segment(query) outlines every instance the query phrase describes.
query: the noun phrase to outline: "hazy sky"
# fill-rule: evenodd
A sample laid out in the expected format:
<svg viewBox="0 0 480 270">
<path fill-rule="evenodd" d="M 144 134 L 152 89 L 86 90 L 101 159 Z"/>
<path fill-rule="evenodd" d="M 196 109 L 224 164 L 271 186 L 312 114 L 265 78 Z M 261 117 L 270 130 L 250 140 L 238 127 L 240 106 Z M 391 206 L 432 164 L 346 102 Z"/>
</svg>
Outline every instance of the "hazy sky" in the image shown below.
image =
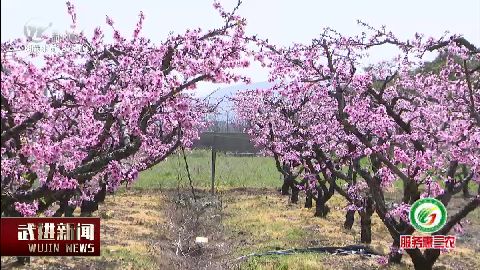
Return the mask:
<svg viewBox="0 0 480 270">
<path fill-rule="evenodd" d="M 319 34 L 323 28 L 329 26 L 344 34 L 357 34 L 363 30 L 356 25 L 356 20 L 360 19 L 376 26 L 384 25 L 402 38 L 410 38 L 417 32 L 436 37 L 440 36 L 446 31 L 462 34 L 470 41 L 480 47 L 480 0 L 449 1 L 445 0 L 403 0 L 399 1 L 375 0 L 350 1 L 278 0 L 244 0 L 238 13 L 248 20 L 247 34 L 258 34 L 277 44 L 289 45 L 293 42 L 308 42 Z M 220 25 L 221 20 L 212 6 L 212 0 L 171 0 L 167 1 L 157 0 L 116 1 L 112 0 L 81 0 L 73 2 L 77 10 L 78 28 L 91 35 L 95 26 L 100 25 L 105 28 L 105 15 L 109 15 L 115 21 L 116 27 L 123 32 L 132 33 L 138 18 L 138 12 L 143 11 L 146 17 L 143 33 L 154 41 L 160 41 L 171 31 L 178 33 L 193 27 L 212 28 Z M 24 36 L 23 31 L 24 25 L 30 21 L 52 24 L 48 31 L 64 32 L 70 24 L 70 19 L 66 11 L 65 1 L 59 0 L 42 1 L 28 0 L 1 0 L 1 41 Z M 246 73 L 254 81 L 266 81 L 266 72 L 254 64 Z M 220 1 L 227 9 L 235 4 L 234 0 Z M 385 57 L 388 52 L 381 52 L 372 56 L 373 60 Z M 213 87 L 209 85 L 202 85 L 201 92 L 209 92 Z"/>
</svg>

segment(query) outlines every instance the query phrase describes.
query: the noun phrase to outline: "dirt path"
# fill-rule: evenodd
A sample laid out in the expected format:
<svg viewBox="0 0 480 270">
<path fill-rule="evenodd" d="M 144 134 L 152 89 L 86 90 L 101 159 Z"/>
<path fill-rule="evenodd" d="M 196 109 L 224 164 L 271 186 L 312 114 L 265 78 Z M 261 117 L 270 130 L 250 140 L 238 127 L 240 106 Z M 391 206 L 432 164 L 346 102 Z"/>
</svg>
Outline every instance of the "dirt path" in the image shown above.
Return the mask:
<svg viewBox="0 0 480 270">
<path fill-rule="evenodd" d="M 104 204 L 100 205 L 99 210 L 96 214 L 101 217 L 101 257 L 32 257 L 29 266 L 18 266 L 14 257 L 2 257 L 2 269 L 167 269 L 225 269 L 230 248 L 225 239 L 221 212 L 222 206 L 221 202 L 205 193 L 197 191 L 197 202 L 190 199 L 191 195 L 187 192 L 161 191 L 128 191 L 112 196 L 108 196 Z M 197 236 L 207 237 L 209 241 L 207 245 L 197 245 L 194 241 Z"/>
</svg>

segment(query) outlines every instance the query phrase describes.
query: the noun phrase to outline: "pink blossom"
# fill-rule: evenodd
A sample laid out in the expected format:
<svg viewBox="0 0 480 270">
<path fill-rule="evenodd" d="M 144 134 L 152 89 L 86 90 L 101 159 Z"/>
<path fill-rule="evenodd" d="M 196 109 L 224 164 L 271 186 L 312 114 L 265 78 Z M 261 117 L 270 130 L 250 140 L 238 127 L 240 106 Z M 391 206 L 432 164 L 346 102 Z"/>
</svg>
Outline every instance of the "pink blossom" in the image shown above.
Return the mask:
<svg viewBox="0 0 480 270">
<path fill-rule="evenodd" d="M 114 23 L 112 19 L 108 16 L 106 16 L 106 23 L 111 26 L 113 26 Z"/>
<path fill-rule="evenodd" d="M 25 188 L 36 197 L 18 203 L 20 209 L 32 199 L 40 200 L 49 197 L 68 199 L 71 205 L 79 206 L 83 200 L 91 199 L 104 183 L 112 193 L 123 184 L 130 184 L 137 178 L 140 171 L 147 169 L 162 161 L 180 146 L 189 147 L 207 125 L 205 118 L 211 107 L 203 100 L 196 97 L 194 92 L 199 82 L 228 83 L 249 78 L 240 75 L 239 69 L 248 66 L 247 47 L 248 41 L 245 37 L 245 20 L 232 12 L 226 11 L 216 5 L 217 10 L 224 22 L 221 26 L 205 30 L 197 28 L 166 37 L 162 42 L 155 43 L 141 34 L 145 15 L 141 12 L 132 37 L 128 38 L 118 29 L 113 29 L 113 42 L 108 41 L 102 28 L 95 27 L 91 38 L 75 29 L 73 33 L 78 39 L 61 39 L 56 45 L 58 50 L 35 56 L 28 56 L 10 48 L 20 48 L 27 43 L 21 40 L 2 43 L 2 75 L 1 79 L 2 99 L 2 124 L 6 122 L 5 130 L 15 131 L 15 136 L 2 137 L 2 187 L 8 181 L 8 191 L 12 198 L 24 198 Z M 77 16 L 72 3 L 67 3 L 68 12 L 75 24 Z M 79 39 L 86 46 L 84 50 L 71 50 L 78 47 Z M 113 28 L 114 20 L 106 15 L 106 23 Z M 27 185 L 32 180 L 41 185 Z M 45 200 L 52 204 L 58 201 Z"/>
<path fill-rule="evenodd" d="M 381 265 L 387 265 L 388 263 L 388 257 L 386 256 L 380 256 L 376 258 L 376 262 Z"/>
<path fill-rule="evenodd" d="M 23 216 L 26 217 L 31 217 L 36 216 L 38 208 L 38 201 L 33 201 L 32 203 L 28 203 L 22 202 L 23 203 L 17 202 L 14 203 L 15 209 L 15 210 Z"/>
</svg>

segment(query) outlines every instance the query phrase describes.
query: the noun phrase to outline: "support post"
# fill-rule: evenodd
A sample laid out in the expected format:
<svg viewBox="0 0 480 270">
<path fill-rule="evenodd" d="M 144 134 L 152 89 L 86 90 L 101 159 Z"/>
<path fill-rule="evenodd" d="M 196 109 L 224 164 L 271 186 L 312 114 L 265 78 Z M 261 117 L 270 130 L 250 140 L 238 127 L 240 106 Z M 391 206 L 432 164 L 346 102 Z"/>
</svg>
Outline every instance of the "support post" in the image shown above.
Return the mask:
<svg viewBox="0 0 480 270">
<path fill-rule="evenodd" d="M 214 142 L 212 147 L 211 164 L 211 194 L 214 195 L 215 191 L 215 174 L 216 156 L 215 138 L 215 135 L 213 139 Z"/>
</svg>

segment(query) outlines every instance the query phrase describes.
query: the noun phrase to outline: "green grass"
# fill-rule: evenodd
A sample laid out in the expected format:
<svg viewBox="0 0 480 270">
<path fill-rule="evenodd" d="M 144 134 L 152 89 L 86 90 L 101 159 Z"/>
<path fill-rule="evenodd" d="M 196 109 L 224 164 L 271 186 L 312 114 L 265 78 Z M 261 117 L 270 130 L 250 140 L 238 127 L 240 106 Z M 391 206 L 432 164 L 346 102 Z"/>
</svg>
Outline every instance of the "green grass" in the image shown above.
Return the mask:
<svg viewBox="0 0 480 270">
<path fill-rule="evenodd" d="M 262 257 L 253 257 L 248 259 L 241 267 L 241 269 L 246 270 L 255 270 L 266 269 L 279 270 L 296 269 L 300 270 L 319 269 L 332 269 L 327 266 L 322 266 L 322 260 L 328 255 L 322 254 L 298 254 L 300 255 L 277 256 L 277 255 Z"/>
<path fill-rule="evenodd" d="M 152 257 L 148 255 L 148 253 L 137 250 L 133 250 L 127 247 L 119 247 L 113 251 L 109 250 L 111 249 L 102 250 L 102 255 L 101 260 L 111 260 L 119 265 L 110 265 L 105 267 L 105 269 L 117 269 L 121 268 L 126 269 L 154 269 L 156 266 L 154 261 Z"/>
<path fill-rule="evenodd" d="M 217 153 L 216 162 L 216 169 L 215 184 L 216 188 L 220 189 L 244 187 L 263 188 L 281 187 L 282 182 L 280 174 L 276 169 L 274 161 L 271 157 L 242 157 L 228 156 L 222 153 Z M 141 189 L 164 188 L 188 187 L 189 183 L 182 154 L 178 152 L 163 162 L 155 166 L 148 170 L 141 172 L 138 180 L 134 183 L 133 187 Z M 210 188 L 211 184 L 211 151 L 207 150 L 193 150 L 186 153 L 188 164 L 194 187 L 197 188 Z"/>
<path fill-rule="evenodd" d="M 276 169 L 274 160 L 270 157 L 244 157 L 228 156 L 222 153 L 217 153 L 215 185 L 217 189 L 223 189 L 244 187 L 261 188 L 276 188 L 281 186 L 282 182 L 280 173 Z M 189 187 L 189 183 L 183 158 L 180 151 L 178 151 L 166 160 L 150 169 L 140 173 L 139 179 L 134 183 L 133 187 L 141 189 L 164 188 Z M 186 152 L 189 167 L 193 183 L 195 188 L 207 189 L 211 187 L 211 150 L 193 150 Z M 403 190 L 403 182 L 399 180 L 394 182 L 394 188 L 397 190 Z M 469 187 L 472 194 L 476 193 L 477 185 L 471 180 Z M 367 165 L 369 161 L 363 158 L 362 164 Z M 339 179 L 339 185 L 344 185 L 343 181 Z M 344 167 L 344 173 L 348 173 L 348 169 Z"/>
</svg>

